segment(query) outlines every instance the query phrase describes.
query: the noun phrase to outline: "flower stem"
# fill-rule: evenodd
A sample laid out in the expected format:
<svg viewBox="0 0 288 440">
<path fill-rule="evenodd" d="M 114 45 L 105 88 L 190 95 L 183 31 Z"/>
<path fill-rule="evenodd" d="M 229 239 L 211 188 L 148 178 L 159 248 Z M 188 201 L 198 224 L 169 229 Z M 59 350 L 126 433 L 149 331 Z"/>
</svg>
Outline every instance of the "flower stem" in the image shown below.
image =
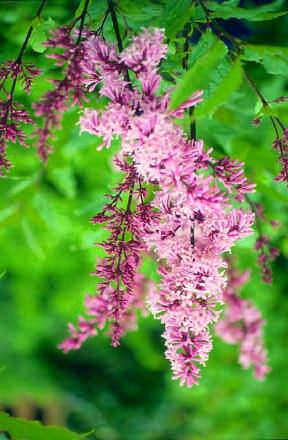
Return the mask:
<svg viewBox="0 0 288 440">
<path fill-rule="evenodd" d="M 185 38 L 183 49 L 184 53 L 184 56 L 182 62 L 182 66 L 184 70 L 188 70 L 189 47 L 189 33 L 191 29 L 191 24 L 187 23 L 184 28 L 183 33 L 183 34 Z M 196 122 L 195 117 L 193 120 L 193 116 L 194 108 L 190 107 L 188 111 L 189 116 L 190 120 L 190 133 L 189 135 L 190 139 L 196 139 Z"/>
<path fill-rule="evenodd" d="M 31 24 L 28 30 L 24 41 L 20 49 L 17 59 L 16 58 L 15 64 L 20 64 L 28 43 L 30 39 L 32 33 L 35 26 L 34 24 Z M 47 0 L 42 0 L 39 6 L 33 21 L 35 21 L 35 19 L 40 18 L 41 14 Z"/>
<path fill-rule="evenodd" d="M 119 26 L 117 15 L 115 11 L 115 4 L 113 0 L 107 0 L 108 5 L 108 9 L 109 9 L 112 21 L 114 31 L 117 41 L 118 48 L 119 52 L 122 52 L 124 47 L 123 44 Z M 130 80 L 128 69 L 125 69 L 125 79 L 128 83 L 129 87 L 132 88 L 132 86 Z"/>
<path fill-rule="evenodd" d="M 107 0 L 108 2 L 108 6 L 110 11 L 113 27 L 116 36 L 119 52 L 122 52 L 123 48 L 123 44 L 120 32 L 119 25 L 117 17 L 115 10 L 115 5 L 113 0 Z"/>
<path fill-rule="evenodd" d="M 90 0 L 85 0 L 85 2 L 81 15 L 78 17 L 80 21 L 79 32 L 78 38 L 76 43 L 77 45 L 80 43 L 84 26 L 85 19 L 88 11 L 88 7 L 90 2 Z"/>
</svg>

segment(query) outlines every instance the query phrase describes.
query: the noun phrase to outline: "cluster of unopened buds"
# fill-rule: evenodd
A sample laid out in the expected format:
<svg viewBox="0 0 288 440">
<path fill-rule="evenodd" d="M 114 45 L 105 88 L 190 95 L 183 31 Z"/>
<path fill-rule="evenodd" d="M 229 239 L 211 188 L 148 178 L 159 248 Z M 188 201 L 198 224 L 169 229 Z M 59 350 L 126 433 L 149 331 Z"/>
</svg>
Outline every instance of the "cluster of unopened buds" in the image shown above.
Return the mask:
<svg viewBox="0 0 288 440">
<path fill-rule="evenodd" d="M 274 180 L 286 182 L 288 183 L 288 128 L 284 128 L 283 131 L 282 137 L 277 137 L 274 142 L 273 145 L 280 157 L 279 157 L 281 168 L 281 170 L 279 174 Z"/>
<path fill-rule="evenodd" d="M 31 64 L 23 63 L 20 58 L 15 61 L 7 61 L 0 69 L 0 91 L 2 95 L 2 98 L 0 102 L 0 176 L 3 172 L 3 170 L 8 170 L 11 166 L 11 164 L 7 157 L 6 152 L 7 144 L 8 142 L 17 143 L 21 145 L 26 146 L 25 134 L 22 128 L 23 124 L 32 124 L 33 122 L 31 117 L 22 104 L 14 100 L 14 94 L 17 80 L 18 81 L 22 82 L 25 92 L 29 94 L 33 79 L 41 73 L 36 67 Z"/>
<path fill-rule="evenodd" d="M 273 228 L 277 228 L 279 226 L 279 222 L 275 220 L 271 220 L 269 222 L 263 211 L 263 206 L 258 203 L 254 205 L 254 209 L 256 217 L 256 226 L 258 230 L 258 236 L 256 240 L 254 248 L 258 253 L 258 264 L 261 270 L 262 280 L 266 283 L 272 283 L 272 273 L 271 264 L 276 258 L 279 254 L 279 249 L 271 245 L 271 241 L 268 235 L 264 234 L 262 231 L 262 224 L 270 224 Z"/>
</svg>

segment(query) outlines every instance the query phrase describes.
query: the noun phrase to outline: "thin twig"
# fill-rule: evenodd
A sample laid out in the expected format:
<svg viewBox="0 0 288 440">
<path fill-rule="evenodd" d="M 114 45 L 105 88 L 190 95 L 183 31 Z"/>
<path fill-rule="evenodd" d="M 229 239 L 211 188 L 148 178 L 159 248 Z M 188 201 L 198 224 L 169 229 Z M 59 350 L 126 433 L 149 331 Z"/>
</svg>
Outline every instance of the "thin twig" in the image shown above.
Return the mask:
<svg viewBox="0 0 288 440">
<path fill-rule="evenodd" d="M 35 26 L 34 24 L 31 24 L 28 30 L 24 41 L 21 47 L 18 55 L 14 63 L 14 65 L 21 64 L 23 56 Z M 18 77 L 16 74 L 12 83 L 9 96 L 8 103 L 12 103 L 13 97 L 15 90 Z M 47 0 L 42 0 L 39 6 L 33 21 L 34 21 L 38 18 L 40 18 L 40 16 Z"/>
<path fill-rule="evenodd" d="M 184 28 L 183 34 L 185 38 L 183 50 L 184 50 L 184 56 L 182 62 L 182 66 L 184 70 L 188 70 L 189 49 L 189 33 L 191 29 L 191 24 L 187 23 Z M 193 118 L 194 108 L 190 107 L 188 111 L 190 122 L 190 139 L 195 139 L 196 137 L 196 122 L 195 117 L 193 121 Z"/>
<path fill-rule="evenodd" d="M 34 24 L 31 24 L 28 30 L 24 41 L 21 48 L 20 49 L 18 56 L 15 62 L 16 64 L 20 64 L 22 60 L 22 58 L 28 43 L 30 39 L 32 33 L 35 26 Z M 33 21 L 38 18 L 40 18 L 40 16 L 47 0 L 42 0 L 39 6 Z"/>
<path fill-rule="evenodd" d="M 90 0 L 85 0 L 85 2 L 81 15 L 79 16 L 80 24 L 79 29 L 79 33 L 78 38 L 76 43 L 77 45 L 80 43 L 84 26 L 85 20 L 88 10 L 88 8 Z"/>
<path fill-rule="evenodd" d="M 108 6 L 110 13 L 112 21 L 114 31 L 117 41 L 119 52 L 122 52 L 123 48 L 124 48 L 120 31 L 117 15 L 115 11 L 115 5 L 113 0 L 107 0 Z M 125 78 L 128 83 L 128 87 L 133 88 L 132 87 L 129 75 L 128 69 L 125 69 Z"/>
<path fill-rule="evenodd" d="M 123 48 L 123 44 L 119 27 L 119 25 L 115 9 L 114 1 L 112 0 L 107 0 L 109 8 L 113 26 L 114 31 L 116 36 L 119 52 L 122 52 Z"/>
</svg>

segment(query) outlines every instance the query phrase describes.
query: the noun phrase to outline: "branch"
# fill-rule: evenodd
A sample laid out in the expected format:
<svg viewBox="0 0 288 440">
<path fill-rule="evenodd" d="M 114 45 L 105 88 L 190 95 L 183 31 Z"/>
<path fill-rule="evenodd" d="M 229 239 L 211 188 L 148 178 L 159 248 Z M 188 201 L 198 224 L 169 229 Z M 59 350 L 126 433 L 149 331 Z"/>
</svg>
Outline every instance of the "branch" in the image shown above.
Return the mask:
<svg viewBox="0 0 288 440">
<path fill-rule="evenodd" d="M 184 28 L 183 34 L 185 38 L 183 50 L 184 50 L 184 56 L 182 62 L 182 66 L 184 70 L 188 70 L 188 65 L 189 51 L 188 53 L 189 47 L 189 33 L 191 29 L 191 24 L 187 23 Z M 190 139 L 196 139 L 196 119 L 192 120 L 194 109 L 195 108 L 190 107 L 188 111 L 190 119 Z"/>
<path fill-rule="evenodd" d="M 238 56 L 241 52 L 242 46 L 243 43 L 238 41 L 235 37 L 228 32 L 217 22 L 217 19 L 211 21 L 210 12 L 203 0 L 198 0 L 198 2 L 202 8 L 206 18 L 208 24 L 211 28 L 213 32 L 213 27 L 214 25 L 216 35 L 221 39 L 221 35 L 229 41 L 233 46 L 235 52 Z M 244 78 L 256 95 L 261 102 L 263 106 L 269 109 L 270 107 L 269 103 L 259 89 L 253 79 L 249 76 L 247 72 L 243 69 L 244 74 Z M 276 139 L 280 139 L 277 123 L 281 128 L 284 132 L 285 126 L 278 117 L 269 116 L 272 125 L 276 135 Z M 233 61 L 233 55 L 228 51 L 229 56 Z"/>
<path fill-rule="evenodd" d="M 17 58 L 15 62 L 15 64 L 20 64 L 22 60 L 22 58 L 28 43 L 30 39 L 32 33 L 35 26 L 34 24 L 31 24 L 28 30 L 24 41 L 20 50 Z M 38 18 L 40 18 L 41 14 L 47 0 L 42 0 L 37 11 L 33 21 Z"/>
<path fill-rule="evenodd" d="M 18 55 L 14 63 L 15 65 L 17 64 L 21 64 L 23 56 L 31 36 L 35 26 L 34 24 L 31 24 L 28 30 L 24 41 L 21 47 Z M 9 102 L 12 102 L 18 77 L 16 75 L 13 80 L 10 92 L 9 98 Z M 34 23 L 35 19 L 40 18 L 40 16 L 47 0 L 42 0 L 37 11 L 33 21 Z"/>
<path fill-rule="evenodd" d="M 122 52 L 123 48 L 123 44 L 120 32 L 119 25 L 115 9 L 114 1 L 112 0 L 107 0 L 109 9 L 110 11 L 113 27 L 116 36 L 119 52 Z"/>
<path fill-rule="evenodd" d="M 113 0 L 107 0 L 108 5 L 108 9 L 109 9 L 112 21 L 114 31 L 116 36 L 119 52 L 122 52 L 124 47 L 123 48 L 123 44 L 119 26 L 117 15 L 115 11 L 115 5 Z M 127 68 L 125 71 L 125 78 L 128 83 L 128 87 L 132 88 L 128 70 Z"/>
<path fill-rule="evenodd" d="M 76 43 L 77 45 L 80 43 L 84 26 L 84 24 L 87 13 L 90 0 L 85 0 L 85 3 L 81 14 L 78 18 L 79 21 L 80 19 L 79 33 L 78 38 Z"/>
</svg>

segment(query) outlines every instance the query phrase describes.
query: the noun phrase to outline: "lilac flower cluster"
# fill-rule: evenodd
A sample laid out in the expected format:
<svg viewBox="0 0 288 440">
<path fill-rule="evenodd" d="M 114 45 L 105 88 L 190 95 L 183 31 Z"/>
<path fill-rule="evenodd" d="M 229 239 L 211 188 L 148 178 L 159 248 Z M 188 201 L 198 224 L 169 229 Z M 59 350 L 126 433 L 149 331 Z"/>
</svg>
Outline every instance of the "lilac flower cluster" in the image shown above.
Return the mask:
<svg viewBox="0 0 288 440">
<path fill-rule="evenodd" d="M 280 157 L 281 170 L 279 174 L 275 179 L 276 181 L 280 181 L 288 183 L 288 128 L 284 128 L 282 137 L 277 137 L 274 142 L 273 146 L 276 150 L 279 153 Z"/>
<path fill-rule="evenodd" d="M 56 49 L 55 53 L 49 53 L 49 57 L 55 59 L 58 66 L 65 66 L 64 78 L 60 80 L 53 80 L 54 88 L 46 93 L 39 102 L 34 104 L 36 115 L 42 117 L 44 122 L 42 127 L 37 129 L 38 141 L 38 152 L 40 157 L 43 161 L 47 161 L 48 155 L 51 151 L 50 141 L 53 135 L 52 130 L 58 127 L 63 113 L 71 105 L 79 105 L 83 102 L 84 98 L 82 71 L 81 63 L 84 58 L 84 46 L 81 38 L 77 37 L 77 33 L 73 32 L 71 26 L 65 26 L 54 31 L 50 39 L 45 43 L 46 47 Z"/>
<path fill-rule="evenodd" d="M 20 103 L 16 102 L 14 96 L 17 81 L 18 82 L 22 83 L 25 91 L 29 94 L 33 79 L 40 74 L 39 70 L 35 68 L 32 64 L 23 63 L 22 61 L 17 59 L 16 61 L 7 61 L 0 69 L 0 91 L 4 95 L 0 102 L 0 175 L 11 168 L 11 164 L 7 157 L 6 151 L 8 142 L 17 143 L 21 145 L 26 146 L 25 134 L 22 127 L 26 124 L 32 124 L 33 122 L 29 114 Z M 7 88 L 7 83 L 9 83 L 9 88 Z"/>
<path fill-rule="evenodd" d="M 263 341 L 263 328 L 264 322 L 261 318 L 260 313 L 251 301 L 241 299 L 236 292 L 246 283 L 250 275 L 249 270 L 241 273 L 230 266 L 228 273 L 228 282 L 223 297 L 226 304 L 226 308 L 224 318 L 220 320 L 216 326 L 216 333 L 226 342 L 232 344 L 240 344 L 240 348 L 239 363 L 246 369 L 253 366 L 255 378 L 262 381 L 270 370 L 270 368 L 267 364 L 267 355 Z"/>
<path fill-rule="evenodd" d="M 258 264 L 260 268 L 262 276 L 262 281 L 266 283 L 272 283 L 272 273 L 271 264 L 279 254 L 279 249 L 271 245 L 269 237 L 262 232 L 262 228 L 260 222 L 268 223 L 268 219 L 266 217 L 264 213 L 263 206 L 259 203 L 255 205 L 256 225 L 258 232 L 258 237 L 255 243 L 255 249 L 258 253 Z M 279 222 L 271 219 L 270 223 L 273 228 L 279 226 Z"/>
<path fill-rule="evenodd" d="M 140 255 L 144 248 L 140 238 L 144 230 L 150 227 L 151 223 L 157 219 L 157 213 L 153 211 L 149 203 L 144 202 L 146 192 L 137 173 L 133 164 L 115 158 L 116 166 L 127 174 L 122 183 L 117 186 L 115 195 L 109 196 L 110 202 L 104 206 L 103 210 L 92 218 L 92 224 L 105 224 L 111 236 L 102 245 L 107 255 L 97 266 L 94 274 L 100 279 L 98 283 L 98 294 L 94 296 L 87 296 L 85 303 L 87 313 L 92 319 L 79 318 L 78 330 L 71 323 L 69 327 L 71 336 L 59 346 L 65 351 L 73 349 L 78 349 L 89 336 L 97 334 L 95 327 L 102 329 L 106 323 L 110 323 L 110 332 L 113 347 L 119 345 L 120 337 L 128 330 L 136 327 L 136 313 L 138 309 L 144 311 L 144 302 L 145 280 L 143 276 L 137 272 L 140 260 Z M 127 199 L 126 207 L 122 207 L 125 195 Z"/>
<path fill-rule="evenodd" d="M 231 160 L 227 157 L 225 157 L 215 162 L 214 169 L 215 174 L 218 178 L 226 188 L 228 192 L 234 192 L 235 200 L 243 201 L 246 193 L 254 192 L 255 188 L 255 184 L 248 182 L 245 176 L 243 166 L 244 168 L 244 163 L 235 160 Z"/>
<path fill-rule="evenodd" d="M 158 88 L 160 81 L 159 64 L 166 54 L 167 46 L 163 43 L 164 35 L 160 29 L 146 29 L 119 55 L 113 47 L 97 36 L 92 36 L 84 43 L 86 60 L 82 63 L 86 86 L 91 90 L 100 84 L 100 94 L 110 99 L 104 111 L 99 112 L 91 109 L 86 109 L 80 120 L 81 130 L 103 138 L 103 146 L 109 147 L 113 138 L 121 137 L 122 151 L 122 160 L 132 164 L 136 174 L 145 183 L 157 185 L 156 195 L 146 216 L 151 220 L 137 222 L 137 246 L 152 251 L 159 262 L 161 278 L 160 286 L 151 288 L 147 297 L 147 306 L 154 316 L 161 321 L 165 328 L 164 335 L 167 359 L 171 362 L 174 379 L 179 379 L 182 385 L 192 386 L 200 378 L 200 366 L 205 365 L 212 347 L 211 328 L 219 317 L 219 307 L 223 302 L 223 292 L 226 280 L 225 272 L 226 264 L 221 254 L 229 252 L 236 241 L 250 234 L 254 216 L 251 211 L 233 207 L 232 200 L 242 200 L 245 194 L 254 191 L 254 186 L 248 183 L 244 175 L 241 164 L 225 159 L 218 161 L 213 158 L 211 149 L 206 152 L 202 141 L 188 139 L 179 124 L 175 124 L 175 118 L 182 118 L 185 109 L 195 105 L 202 100 L 202 91 L 195 92 L 189 100 L 173 111 L 169 109 L 170 93 L 160 94 Z M 126 295 L 115 293 L 115 273 L 112 269 L 114 285 L 105 294 L 109 304 L 114 304 L 107 313 L 96 298 L 94 312 L 101 310 L 102 319 L 111 321 L 111 312 L 115 321 L 116 331 L 112 329 L 114 339 L 120 326 L 122 305 L 120 299 Z M 105 259 L 97 274 L 106 279 L 100 286 L 99 300 L 110 282 L 111 269 L 117 260 Z M 110 243 L 106 249 L 117 255 L 119 234 L 115 236 L 112 227 Z M 135 228 L 135 219 L 125 220 L 125 228 Z M 133 87 L 127 74 L 128 69 L 136 79 Z M 67 351 L 74 346 L 68 341 L 61 346 Z M 157 216 L 150 219 L 154 208 Z M 116 215 L 116 225 L 120 224 Z M 102 220 L 102 215 L 96 221 Z M 129 288 L 132 293 L 132 284 Z"/>
</svg>

